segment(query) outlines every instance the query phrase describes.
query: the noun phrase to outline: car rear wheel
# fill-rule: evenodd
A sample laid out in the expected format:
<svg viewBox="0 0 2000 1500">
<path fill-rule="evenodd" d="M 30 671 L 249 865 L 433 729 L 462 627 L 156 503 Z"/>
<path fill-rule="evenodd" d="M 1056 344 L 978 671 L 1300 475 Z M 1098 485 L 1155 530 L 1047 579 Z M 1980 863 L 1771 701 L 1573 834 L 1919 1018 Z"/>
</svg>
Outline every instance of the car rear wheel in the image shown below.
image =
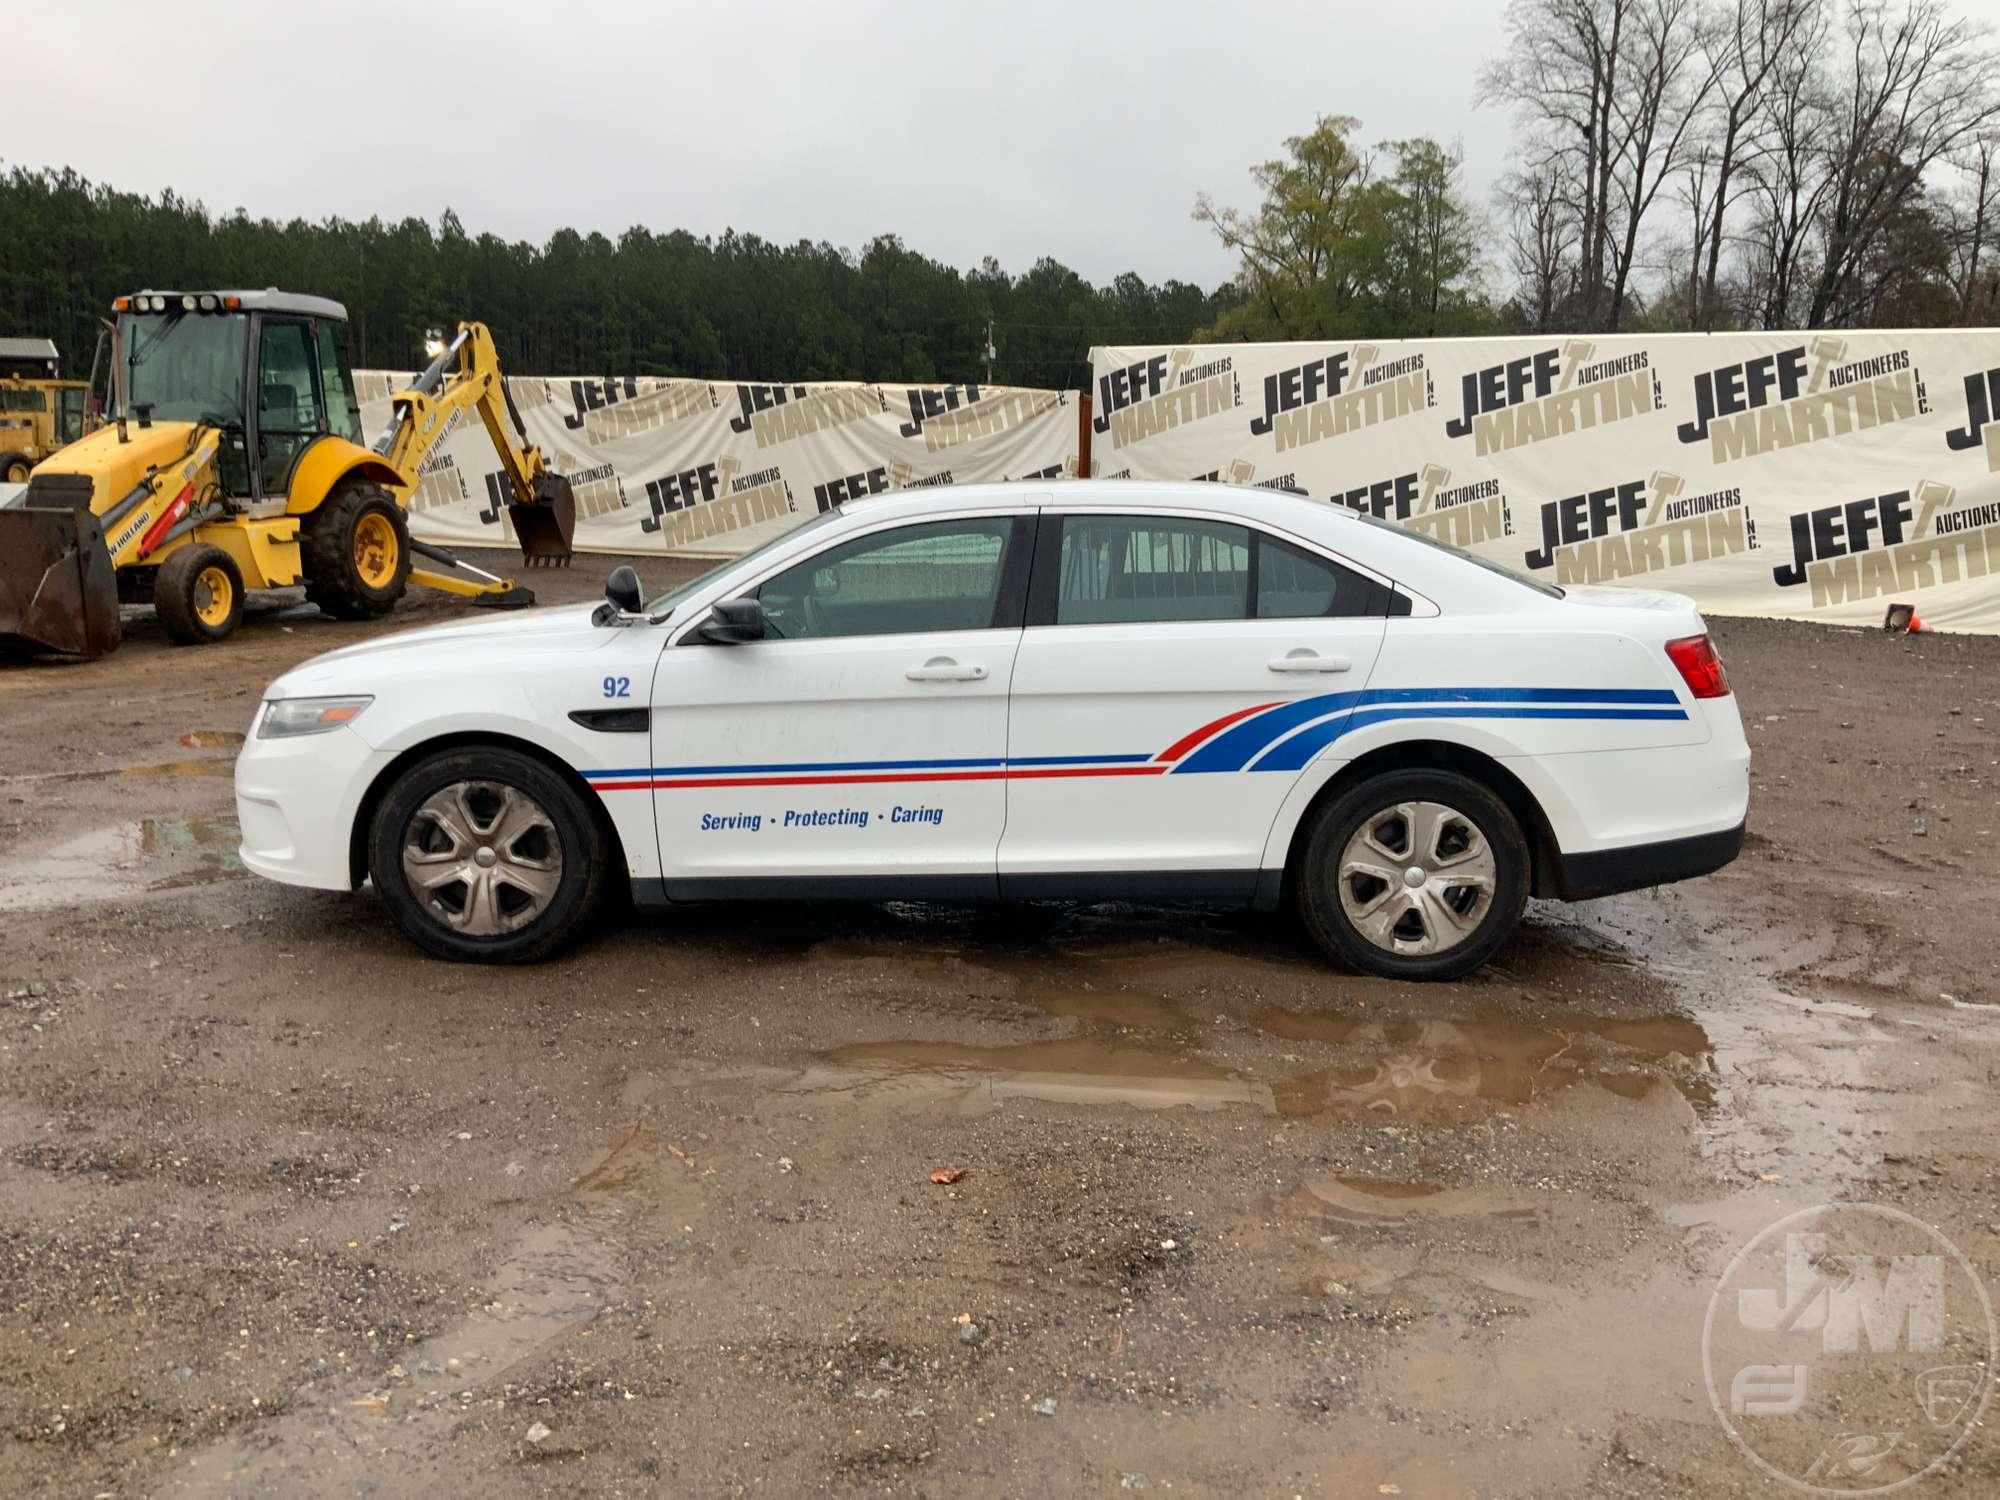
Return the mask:
<svg viewBox="0 0 2000 1500">
<path fill-rule="evenodd" d="M 1454 772 L 1414 770 L 1376 776 L 1348 790 L 1322 809 L 1308 838 L 1299 872 L 1298 899 L 1307 928 L 1328 953 L 1354 968 L 1394 979 L 1449 979 L 1461 977 L 1483 964 L 1512 934 L 1525 908 L 1530 878 L 1527 843 L 1513 814 L 1486 786 Z"/>
<path fill-rule="evenodd" d="M 406 934 L 432 954 L 459 961 L 521 963 L 545 959 L 574 940 L 600 903 L 609 843 L 582 795 L 571 783 L 532 757 L 500 747 L 475 747 L 430 755 L 404 772 L 381 800 L 371 826 L 369 866 L 373 882 Z"/>
</svg>

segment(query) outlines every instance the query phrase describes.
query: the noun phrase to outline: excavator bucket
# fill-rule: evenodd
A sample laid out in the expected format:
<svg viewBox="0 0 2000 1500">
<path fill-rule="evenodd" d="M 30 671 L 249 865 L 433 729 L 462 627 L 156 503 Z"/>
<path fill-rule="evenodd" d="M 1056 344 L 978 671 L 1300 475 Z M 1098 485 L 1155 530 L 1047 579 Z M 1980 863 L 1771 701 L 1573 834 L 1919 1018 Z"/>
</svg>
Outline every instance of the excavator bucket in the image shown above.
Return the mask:
<svg viewBox="0 0 2000 1500">
<path fill-rule="evenodd" d="M 526 566 L 564 566 L 572 560 L 576 510 L 573 488 L 566 476 L 546 470 L 533 479 L 534 497 L 531 501 L 510 503 L 507 510 Z"/>
<path fill-rule="evenodd" d="M 96 658 L 117 649 L 122 637 L 117 582 L 97 517 L 85 508 L 16 506 L 0 507 L 0 649 Z"/>
</svg>

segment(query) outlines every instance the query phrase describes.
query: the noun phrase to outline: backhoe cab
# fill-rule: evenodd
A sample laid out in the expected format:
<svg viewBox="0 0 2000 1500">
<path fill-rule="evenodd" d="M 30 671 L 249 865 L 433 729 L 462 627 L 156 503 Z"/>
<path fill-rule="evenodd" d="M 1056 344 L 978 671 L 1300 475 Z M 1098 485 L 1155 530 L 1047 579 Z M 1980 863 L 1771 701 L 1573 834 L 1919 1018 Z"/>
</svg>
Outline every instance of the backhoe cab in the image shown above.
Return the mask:
<svg viewBox="0 0 2000 1500">
<path fill-rule="evenodd" d="M 532 593 L 409 538 L 406 508 L 425 460 L 461 414 L 476 410 L 492 437 L 515 495 L 508 518 L 528 560 L 568 560 L 575 505 L 566 480 L 548 469 L 508 405 L 493 344 L 484 325 L 467 323 L 411 389 L 395 394 L 390 428 L 365 447 L 340 303 L 271 289 L 262 292 L 142 293 L 116 299 L 109 365 L 113 422 L 34 467 L 24 494 L 0 511 L 0 642 L 79 656 L 101 656 L 121 640 L 119 604 L 152 603 L 169 638 L 185 644 L 221 640 L 241 622 L 245 589 L 304 585 L 308 600 L 339 619 L 386 615 L 412 581 L 501 607 L 533 603 Z M 450 571 L 414 567 L 417 556 Z"/>
</svg>

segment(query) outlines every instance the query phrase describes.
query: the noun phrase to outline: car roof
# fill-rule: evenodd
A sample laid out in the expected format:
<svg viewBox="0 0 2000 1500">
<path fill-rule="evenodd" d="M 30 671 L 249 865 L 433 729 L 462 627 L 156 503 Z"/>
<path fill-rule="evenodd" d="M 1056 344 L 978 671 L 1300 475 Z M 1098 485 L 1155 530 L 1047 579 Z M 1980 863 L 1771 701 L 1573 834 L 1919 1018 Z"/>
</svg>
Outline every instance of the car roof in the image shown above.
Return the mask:
<svg viewBox="0 0 2000 1500">
<path fill-rule="evenodd" d="M 1137 508 L 1162 507 L 1261 520 L 1281 527 L 1303 525 L 1305 518 L 1355 521 L 1351 510 L 1288 491 L 1196 481 L 1095 480 L 1029 481 L 925 487 L 845 502 L 841 514 L 858 519 L 886 519 L 948 513 L 978 506 L 1066 509 Z"/>
</svg>

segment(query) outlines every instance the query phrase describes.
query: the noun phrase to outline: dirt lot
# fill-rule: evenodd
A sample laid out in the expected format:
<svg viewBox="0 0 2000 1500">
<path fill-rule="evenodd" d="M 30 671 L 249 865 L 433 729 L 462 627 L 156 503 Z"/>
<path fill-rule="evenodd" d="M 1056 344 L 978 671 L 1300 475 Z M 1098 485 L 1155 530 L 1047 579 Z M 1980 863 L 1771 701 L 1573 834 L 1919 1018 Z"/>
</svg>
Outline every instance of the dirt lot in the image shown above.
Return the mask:
<svg viewBox="0 0 2000 1500">
<path fill-rule="evenodd" d="M 396 935 L 374 897 L 291 891 L 235 867 L 229 748 L 267 681 L 300 659 L 363 635 L 277 599 L 223 648 L 171 650 L 142 613 L 118 655 L 95 665 L 0 667 L 0 1494 L 125 1495 L 1165 1492 L 1367 1496 L 1770 1493 L 1710 1411 L 1699 1348 L 1711 1289 L 1737 1246 L 1791 1209 L 1843 1196 L 1897 1207 L 1939 1227 L 2000 1287 L 1995 1071 L 2000 1055 L 2000 639 L 1913 638 L 1727 620 L 1716 631 L 1757 749 L 1751 848 L 1710 880 L 1573 907 L 1545 906 L 1476 982 L 1423 988 L 1362 980 L 1325 967 L 1288 919 L 1137 909 L 770 908 L 623 921 L 560 963 L 500 973 L 429 962 Z M 2000 1488 L 2000 1440 L 1981 1432 L 1918 1495 L 1990 1495 Z M 1863 1382 L 1847 1396 L 1857 1428 L 1887 1425 L 1894 1392 Z M 593 594 L 607 561 L 585 561 L 544 599 Z M 412 625 L 457 612 L 430 602 L 399 612 Z"/>
</svg>

